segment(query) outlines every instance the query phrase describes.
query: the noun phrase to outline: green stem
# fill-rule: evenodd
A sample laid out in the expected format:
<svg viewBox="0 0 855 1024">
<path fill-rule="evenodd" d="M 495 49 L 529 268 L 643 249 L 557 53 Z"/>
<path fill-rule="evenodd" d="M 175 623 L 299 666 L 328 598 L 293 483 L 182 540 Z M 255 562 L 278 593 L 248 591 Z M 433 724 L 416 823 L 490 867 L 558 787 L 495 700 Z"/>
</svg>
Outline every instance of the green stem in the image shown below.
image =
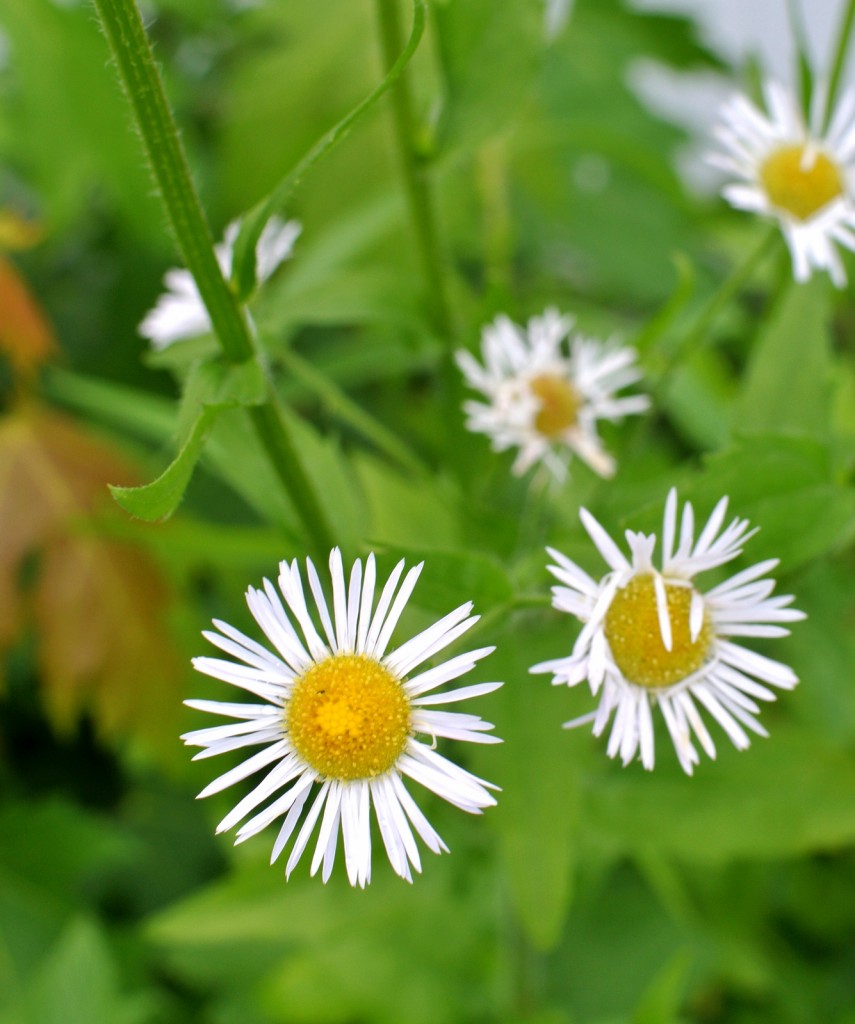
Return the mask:
<svg viewBox="0 0 855 1024">
<path fill-rule="evenodd" d="M 445 262 L 441 253 L 432 200 L 423 162 L 418 153 L 415 144 L 416 135 L 412 96 L 407 75 L 402 73 L 391 96 L 397 146 L 422 270 L 430 297 L 434 327 L 450 346 L 453 336 L 453 328 L 444 272 Z M 381 43 L 385 67 L 391 67 L 400 49 L 402 35 L 398 5 L 399 0 L 376 0 Z"/>
<path fill-rule="evenodd" d="M 512 275 L 513 230 L 509 199 L 509 186 L 507 168 L 507 144 L 503 137 L 483 145 L 477 157 L 476 173 L 480 191 L 483 213 L 485 253 L 485 277 L 490 290 L 501 300 L 506 300 L 511 293 Z"/>
<path fill-rule="evenodd" d="M 329 413 L 354 430 L 407 473 L 423 477 L 429 473 L 428 467 L 394 434 L 356 403 L 334 382 L 290 349 L 286 349 L 278 357 L 294 379 L 298 380 L 314 393 Z"/>
<path fill-rule="evenodd" d="M 341 141 L 347 136 L 354 126 L 398 80 L 417 48 L 423 34 L 426 16 L 426 0 L 413 0 L 413 19 L 410 36 L 405 47 L 394 61 L 384 79 L 370 95 L 320 138 L 310 150 L 280 182 L 273 191 L 244 218 L 235 247 L 234 272 L 237 276 L 235 283 L 240 296 L 245 297 L 251 293 L 255 285 L 255 250 L 264 226 L 273 215 L 284 209 L 307 172 L 311 169 Z"/>
<path fill-rule="evenodd" d="M 93 0 L 125 90 L 173 232 L 185 265 L 192 273 L 218 339 L 227 358 L 235 364 L 262 359 L 254 341 L 246 315 L 224 279 L 215 255 L 211 235 L 189 172 L 186 158 L 145 29 L 134 0 Z M 326 555 L 333 543 L 333 533 L 302 465 L 278 405 L 278 399 L 270 375 L 266 372 L 267 404 L 251 409 L 250 416 L 260 441 L 294 505 L 318 554 Z"/>
<path fill-rule="evenodd" d="M 829 122 L 837 98 L 855 24 L 855 0 L 848 0 L 842 19 L 832 62 L 832 69 L 829 84 L 826 121 Z"/>
<path fill-rule="evenodd" d="M 813 92 L 813 79 L 806 31 L 802 11 L 798 0 L 787 0 L 787 7 L 788 17 L 796 51 L 797 75 L 800 87 L 802 106 L 805 111 L 810 111 Z"/>
<path fill-rule="evenodd" d="M 705 338 L 719 314 L 742 289 L 769 253 L 777 241 L 778 231 L 777 227 L 770 227 L 755 248 L 742 263 L 737 265 L 703 307 L 694 323 L 680 338 L 666 355 L 665 364 L 659 367 L 660 380 L 675 369 L 684 356 L 691 354 L 697 347 L 705 342 Z"/>
</svg>

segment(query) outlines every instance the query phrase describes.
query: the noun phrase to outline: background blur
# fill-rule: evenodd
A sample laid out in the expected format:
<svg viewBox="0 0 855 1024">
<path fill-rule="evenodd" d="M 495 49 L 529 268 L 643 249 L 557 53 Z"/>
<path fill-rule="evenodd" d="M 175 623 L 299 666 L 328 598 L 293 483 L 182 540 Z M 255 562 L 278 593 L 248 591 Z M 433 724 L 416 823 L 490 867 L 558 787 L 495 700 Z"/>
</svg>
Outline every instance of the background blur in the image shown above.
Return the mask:
<svg viewBox="0 0 855 1024">
<path fill-rule="evenodd" d="M 110 502 L 105 484 L 150 481 L 170 462 L 181 423 L 178 396 L 192 362 L 214 346 L 204 337 L 153 354 L 135 331 L 176 257 L 92 8 L 72 0 L 0 0 L 0 649 L 0 1024 L 673 1024 L 855 1024 L 855 488 L 855 317 L 849 296 L 818 280 L 796 289 L 781 246 L 716 322 L 714 336 L 664 378 L 655 377 L 669 346 L 764 231 L 753 218 L 726 209 L 697 156 L 721 95 L 755 85 L 763 68 L 792 80 L 793 53 L 784 2 L 581 0 L 548 16 L 541 0 L 435 0 L 411 81 L 448 264 L 455 343 L 475 349 L 481 326 L 501 311 L 521 321 L 552 304 L 575 313 L 584 331 L 639 342 L 657 413 L 606 435 L 622 466 L 613 484 L 576 465 L 566 491 L 540 490 L 463 429 L 459 393 L 437 399 L 444 350 L 419 275 L 386 103 L 305 179 L 291 211 L 304 225 L 293 256 L 252 307 L 320 491 L 344 548 L 428 561 L 405 630 L 472 598 L 485 619 L 479 639 L 501 644 L 480 675 L 507 685 L 477 704 L 506 743 L 459 756 L 503 789 L 498 808 L 478 820 L 419 795 L 452 855 L 429 859 L 411 888 L 378 859 L 368 891 L 351 891 L 339 864 L 326 888 L 301 864 L 290 882 L 267 864 L 272 835 L 236 847 L 212 831 L 234 796 L 194 802 L 212 767 L 191 762 L 177 735 L 203 723 L 181 700 L 222 694 L 189 666 L 213 615 L 256 635 L 242 592 L 306 549 L 294 511 L 270 479 L 239 408 L 221 415 L 179 513 L 162 525 L 133 521 Z M 600 572 L 576 518 L 583 503 L 611 527 L 658 528 L 666 489 L 675 481 L 705 516 L 722 492 L 761 529 L 746 558 L 781 557 L 780 584 L 810 616 L 773 650 L 803 681 L 763 714 L 772 736 L 739 755 L 726 744 L 688 780 L 661 734 L 655 773 L 620 767 L 586 731 L 562 732 L 560 723 L 588 709 L 583 694 L 555 690 L 528 665 L 569 651 L 575 633 L 567 619 L 547 610 L 546 542 Z M 269 190 L 319 136 L 370 91 L 382 75 L 374 8 L 370 0 L 158 0 L 143 9 L 214 235 Z M 842 4 L 804 0 L 815 65 L 828 61 Z"/>
</svg>

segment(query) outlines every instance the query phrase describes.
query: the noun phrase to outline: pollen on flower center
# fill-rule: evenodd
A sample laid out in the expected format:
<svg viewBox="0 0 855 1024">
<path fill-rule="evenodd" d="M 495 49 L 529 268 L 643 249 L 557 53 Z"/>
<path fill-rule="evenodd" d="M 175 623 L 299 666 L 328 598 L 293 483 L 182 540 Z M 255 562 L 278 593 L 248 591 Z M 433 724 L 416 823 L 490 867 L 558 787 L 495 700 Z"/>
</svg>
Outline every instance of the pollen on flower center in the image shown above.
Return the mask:
<svg viewBox="0 0 855 1024">
<path fill-rule="evenodd" d="M 529 382 L 530 391 L 538 399 L 539 407 L 535 415 L 534 428 L 542 435 L 549 438 L 555 437 L 576 424 L 581 401 L 580 396 L 568 381 L 560 375 L 545 373 L 533 377 Z"/>
<path fill-rule="evenodd" d="M 820 151 L 806 154 L 805 146 L 793 145 L 778 148 L 763 162 L 759 172 L 760 180 L 771 204 L 802 221 L 807 220 L 844 192 L 844 184 L 839 168 L 827 155 Z"/>
<path fill-rule="evenodd" d="M 623 675 L 630 682 L 649 688 L 660 688 L 675 684 L 701 668 L 708 655 L 712 639 L 712 629 L 706 612 L 698 637 L 692 642 L 689 620 L 693 588 L 666 583 L 665 587 L 672 638 L 671 651 L 667 650 L 662 640 L 652 573 L 633 576 L 626 586 L 616 592 L 605 616 L 604 633 L 615 662 Z"/>
<path fill-rule="evenodd" d="M 322 776 L 342 780 L 351 780 L 374 777 L 388 770 L 403 752 L 410 729 L 410 706 L 400 681 L 373 658 L 360 654 L 335 654 L 314 665 L 296 680 L 285 714 L 289 736 L 297 753 Z"/>
</svg>

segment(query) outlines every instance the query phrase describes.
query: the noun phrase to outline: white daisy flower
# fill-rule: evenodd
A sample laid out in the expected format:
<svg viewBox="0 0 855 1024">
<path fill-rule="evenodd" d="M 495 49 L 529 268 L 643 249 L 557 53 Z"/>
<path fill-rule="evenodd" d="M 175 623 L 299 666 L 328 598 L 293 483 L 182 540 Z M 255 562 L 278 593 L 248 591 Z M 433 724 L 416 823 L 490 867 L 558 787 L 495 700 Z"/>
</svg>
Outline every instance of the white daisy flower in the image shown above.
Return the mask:
<svg viewBox="0 0 855 1024">
<path fill-rule="evenodd" d="M 164 275 L 165 291 L 137 328 L 140 335 L 148 339 L 154 349 L 160 350 L 182 339 L 197 336 L 211 330 L 211 321 L 190 270 L 173 268 Z M 300 223 L 294 220 L 285 221 L 273 216 L 264 228 L 258 242 L 256 253 L 258 283 L 263 284 L 292 252 L 293 246 L 302 229 Z M 240 219 L 228 225 L 222 242 L 214 248 L 223 276 L 228 280 L 232 270 L 233 250 L 240 228 Z"/>
<path fill-rule="evenodd" d="M 568 23 L 572 11 L 574 0 L 545 0 L 544 21 L 544 29 L 546 38 L 549 43 L 558 36 Z"/>
<path fill-rule="evenodd" d="M 847 278 L 836 245 L 855 250 L 855 163 L 855 90 L 845 90 L 825 131 L 827 89 L 816 87 L 808 124 L 793 94 L 779 83 L 770 80 L 763 85 L 768 116 L 743 96 L 734 96 L 722 107 L 720 123 L 714 131 L 725 152 L 710 154 L 707 161 L 741 180 L 725 187 L 722 194 L 734 207 L 774 218 L 778 222 L 791 253 L 795 280 L 805 282 L 814 270 L 826 270 L 837 287 L 844 287 Z"/>
<path fill-rule="evenodd" d="M 737 518 L 723 529 L 728 499 L 721 498 L 695 542 L 693 506 L 686 502 L 678 529 L 677 493 L 672 489 L 667 497 L 663 528 L 661 570 L 652 565 L 657 536 L 625 531 L 631 558 L 625 556 L 599 523 L 584 508 L 579 512 L 582 523 L 611 570 L 598 582 L 558 551 L 547 549 L 555 563 L 548 568 L 561 584 L 552 588 L 554 606 L 585 623 L 570 656 L 535 665 L 531 671 L 553 673 L 553 684 L 574 686 L 586 679 L 600 702 L 595 712 L 564 724 L 568 728 L 593 721 L 593 735 L 602 735 L 614 713 L 607 749 L 609 757 L 619 756 L 626 766 L 640 750 L 641 763 L 650 771 L 654 765 L 654 733 L 651 706 L 660 707 L 682 768 L 690 775 L 699 759 L 695 739 L 712 759 L 717 751 L 699 711 L 705 708 L 739 750 L 750 746 L 748 730 L 766 737 L 767 733 L 756 719 L 760 702 L 776 699 L 771 687 L 790 690 L 798 681 L 790 668 L 735 643 L 733 637 L 781 637 L 790 632 L 780 624 L 804 619 L 803 613 L 789 607 L 793 596 L 771 596 L 776 583 L 764 576 L 778 564 L 776 558 L 760 562 L 704 593 L 695 588 L 695 576 L 735 559 L 755 531 L 748 531 L 749 522 Z"/>
<path fill-rule="evenodd" d="M 272 652 L 226 623 L 215 620 L 216 631 L 202 635 L 237 661 L 208 657 L 194 658 L 195 669 L 253 693 L 261 701 L 247 704 L 191 699 L 189 707 L 236 719 L 230 724 L 193 731 L 182 737 L 187 744 L 204 748 L 194 760 L 249 747 L 262 748 L 206 787 L 198 796 L 209 796 L 264 770 L 266 775 L 221 821 L 216 831 L 223 832 L 243 821 L 235 842 L 242 842 L 283 817 L 270 862 L 277 859 L 303 819 L 287 861 L 286 876 L 290 876 L 321 820 L 311 865 L 312 876 L 321 866 L 324 883 L 331 876 L 340 828 L 350 884 L 365 887 L 371 876 L 370 808 L 372 804 L 387 855 L 396 873 L 411 882 L 411 867 L 422 870 L 414 831 L 435 854 L 448 849 L 405 788 L 405 776 L 465 811 L 477 814 L 496 801 L 487 789 L 497 789 L 436 752 L 437 737 L 480 743 L 500 742 L 488 733 L 494 726 L 475 715 L 433 709 L 488 693 L 503 685 L 492 681 L 435 693 L 439 687 L 471 670 L 493 647 L 461 653 L 431 668 L 416 669 L 457 640 L 478 620 L 467 602 L 395 649 L 389 649 L 391 635 L 413 591 L 423 563 L 408 571 L 400 585 L 405 562 L 398 562 L 375 602 L 376 569 L 374 556 L 355 561 L 347 583 L 339 549 L 331 552 L 332 615 L 313 562 L 306 560 L 307 578 L 321 628 L 317 629 L 308 607 L 298 561 L 280 563 L 279 593 L 269 581 L 246 592 L 249 608 L 273 648 Z"/>
<path fill-rule="evenodd" d="M 647 396 L 616 397 L 616 392 L 638 381 L 643 376 L 635 364 L 636 353 L 630 348 L 607 344 L 577 334 L 567 339 L 575 320 L 550 307 L 542 316 L 531 318 L 524 329 L 502 315 L 482 331 L 483 367 L 468 351 L 457 351 L 456 358 L 469 386 L 481 392 L 489 402 L 466 401 L 467 429 L 490 436 L 493 450 L 520 449 L 511 469 L 519 476 L 541 460 L 559 480 L 564 478 L 570 455 L 576 454 L 601 476 L 613 476 L 616 461 L 604 450 L 596 429 L 597 420 L 617 420 L 626 415 L 640 413 L 650 407 Z M 563 341 L 569 339 L 569 353 L 564 353 Z"/>
</svg>

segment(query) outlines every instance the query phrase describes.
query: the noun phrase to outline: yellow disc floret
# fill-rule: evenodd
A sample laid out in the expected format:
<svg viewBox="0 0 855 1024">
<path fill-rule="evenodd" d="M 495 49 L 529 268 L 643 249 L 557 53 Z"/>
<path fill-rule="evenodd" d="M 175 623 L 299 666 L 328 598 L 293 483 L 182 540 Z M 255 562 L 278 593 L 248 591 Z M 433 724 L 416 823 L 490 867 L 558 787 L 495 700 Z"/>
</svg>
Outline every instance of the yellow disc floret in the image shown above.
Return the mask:
<svg viewBox="0 0 855 1024">
<path fill-rule="evenodd" d="M 844 183 L 838 166 L 822 151 L 807 152 L 803 145 L 791 145 L 775 150 L 760 167 L 760 180 L 771 204 L 802 221 L 809 219 L 832 201 L 844 193 Z"/>
<path fill-rule="evenodd" d="M 698 637 L 692 642 L 689 623 L 690 608 L 693 591 L 692 587 L 666 583 L 665 587 L 672 639 L 671 651 L 666 649 L 661 633 L 652 573 L 644 573 L 633 577 L 623 588 L 617 591 L 605 616 L 604 633 L 616 665 L 627 680 L 641 686 L 654 689 L 673 685 L 695 672 L 705 663 L 711 644 L 712 631 L 706 611 Z"/>
<path fill-rule="evenodd" d="M 541 374 L 529 380 L 529 388 L 540 404 L 534 419 L 534 427 L 540 434 L 552 439 L 576 424 L 581 401 L 577 392 L 565 378 L 557 374 Z"/>
<path fill-rule="evenodd" d="M 335 654 L 312 666 L 296 680 L 285 713 L 289 736 L 297 753 L 322 776 L 342 780 L 370 778 L 384 773 L 395 763 L 403 751 L 410 731 L 410 706 L 400 681 L 373 658 L 360 654 Z"/>
</svg>

